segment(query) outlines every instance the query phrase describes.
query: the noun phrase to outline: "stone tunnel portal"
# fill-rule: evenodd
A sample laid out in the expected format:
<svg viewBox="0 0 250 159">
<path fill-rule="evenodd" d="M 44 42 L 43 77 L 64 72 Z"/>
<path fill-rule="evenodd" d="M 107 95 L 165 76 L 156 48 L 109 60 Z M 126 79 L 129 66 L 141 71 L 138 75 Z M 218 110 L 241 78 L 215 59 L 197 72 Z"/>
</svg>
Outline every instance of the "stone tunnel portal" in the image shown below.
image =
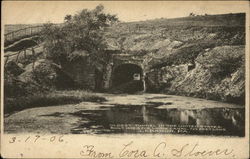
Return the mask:
<svg viewBox="0 0 250 159">
<path fill-rule="evenodd" d="M 143 71 L 141 67 L 135 64 L 122 64 L 118 66 L 113 70 L 112 79 L 112 88 L 113 90 L 117 90 L 118 92 L 131 93 L 144 90 L 144 86 Z"/>
</svg>

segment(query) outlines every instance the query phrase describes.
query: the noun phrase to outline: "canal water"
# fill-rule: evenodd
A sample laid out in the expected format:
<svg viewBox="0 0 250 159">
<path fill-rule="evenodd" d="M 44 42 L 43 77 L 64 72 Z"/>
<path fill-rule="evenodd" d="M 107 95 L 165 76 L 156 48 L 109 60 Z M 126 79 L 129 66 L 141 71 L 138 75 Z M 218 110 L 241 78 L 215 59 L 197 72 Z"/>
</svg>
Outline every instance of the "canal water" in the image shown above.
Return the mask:
<svg viewBox="0 0 250 159">
<path fill-rule="evenodd" d="M 124 134 L 173 134 L 184 134 L 195 135 L 238 136 L 243 137 L 245 131 L 244 127 L 245 119 L 245 113 L 244 108 L 214 108 L 192 109 L 181 109 L 177 108 L 159 109 L 158 105 L 153 104 L 141 105 L 126 105 L 118 104 L 111 107 L 107 107 L 103 106 L 98 109 L 90 110 L 81 110 L 70 114 L 81 118 L 79 125 L 71 130 L 71 133 L 76 134 Z"/>
<path fill-rule="evenodd" d="M 167 134 L 190 135 L 232 136 L 237 136 L 241 137 L 245 136 L 245 106 L 231 103 L 225 103 L 216 101 L 197 98 L 160 94 L 138 94 L 134 95 L 122 94 L 117 95 L 111 94 L 98 94 L 105 97 L 107 101 L 97 102 L 84 102 L 76 104 L 63 105 L 44 107 L 26 109 L 12 114 L 4 118 L 4 130 L 8 133 L 40 133 L 71 134 Z"/>
</svg>

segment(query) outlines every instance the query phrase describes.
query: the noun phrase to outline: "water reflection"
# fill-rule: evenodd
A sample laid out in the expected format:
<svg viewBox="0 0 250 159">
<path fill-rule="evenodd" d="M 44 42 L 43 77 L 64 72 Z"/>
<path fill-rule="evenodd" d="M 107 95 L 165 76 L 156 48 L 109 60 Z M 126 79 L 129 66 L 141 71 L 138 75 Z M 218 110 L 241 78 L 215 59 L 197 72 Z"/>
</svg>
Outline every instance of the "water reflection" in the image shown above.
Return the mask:
<svg viewBox="0 0 250 159">
<path fill-rule="evenodd" d="M 82 122 L 79 127 L 72 129 L 72 133 L 175 133 L 186 134 L 209 135 L 221 135 L 244 136 L 244 109 L 240 108 L 235 109 L 225 108 L 195 109 L 196 110 L 175 109 L 158 109 L 153 106 L 136 106 L 116 105 L 116 106 L 98 110 L 84 110 L 71 114 L 82 117 Z M 136 128 L 135 127 L 143 127 L 147 125 L 151 125 L 150 129 L 154 129 L 158 131 L 143 131 Z M 121 126 L 117 129 L 112 129 L 112 125 L 116 126 L 117 125 Z M 126 124 L 131 126 L 135 126 L 128 129 L 126 128 Z"/>
</svg>

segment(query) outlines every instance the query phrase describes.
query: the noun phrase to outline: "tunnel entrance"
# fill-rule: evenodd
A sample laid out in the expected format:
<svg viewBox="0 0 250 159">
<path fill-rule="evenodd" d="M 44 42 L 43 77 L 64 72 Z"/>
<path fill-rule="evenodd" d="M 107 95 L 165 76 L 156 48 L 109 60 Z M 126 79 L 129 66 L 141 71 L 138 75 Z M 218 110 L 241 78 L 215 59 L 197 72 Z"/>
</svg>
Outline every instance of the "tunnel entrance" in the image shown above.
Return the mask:
<svg viewBox="0 0 250 159">
<path fill-rule="evenodd" d="M 143 79 L 143 71 L 141 67 L 137 65 L 133 64 L 122 64 L 114 69 L 113 71 L 112 78 L 112 88 L 113 92 L 120 93 L 133 93 L 144 90 Z"/>
</svg>

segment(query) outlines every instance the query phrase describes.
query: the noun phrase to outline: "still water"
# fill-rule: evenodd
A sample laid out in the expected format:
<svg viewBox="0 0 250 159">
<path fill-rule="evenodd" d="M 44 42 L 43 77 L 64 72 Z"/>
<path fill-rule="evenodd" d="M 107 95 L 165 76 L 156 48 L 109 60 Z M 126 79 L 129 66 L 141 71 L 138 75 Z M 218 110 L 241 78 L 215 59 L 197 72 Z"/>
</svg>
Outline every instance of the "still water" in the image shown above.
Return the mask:
<svg viewBox="0 0 250 159">
<path fill-rule="evenodd" d="M 133 133 L 166 134 L 212 135 L 239 136 L 244 136 L 245 128 L 244 130 L 245 116 L 244 108 L 215 108 L 193 109 L 180 109 L 174 108 L 164 109 L 160 109 L 156 106 L 150 105 L 140 105 L 136 106 L 122 105 L 115 105 L 112 107 L 100 107 L 100 109 L 92 110 L 81 110 L 70 114 L 81 118 L 79 126 L 71 129 L 71 133 L 78 134 L 90 133 L 95 134 L 106 134 L 110 133 L 115 134 L 120 134 L 124 133 L 129 134 Z"/>
</svg>

